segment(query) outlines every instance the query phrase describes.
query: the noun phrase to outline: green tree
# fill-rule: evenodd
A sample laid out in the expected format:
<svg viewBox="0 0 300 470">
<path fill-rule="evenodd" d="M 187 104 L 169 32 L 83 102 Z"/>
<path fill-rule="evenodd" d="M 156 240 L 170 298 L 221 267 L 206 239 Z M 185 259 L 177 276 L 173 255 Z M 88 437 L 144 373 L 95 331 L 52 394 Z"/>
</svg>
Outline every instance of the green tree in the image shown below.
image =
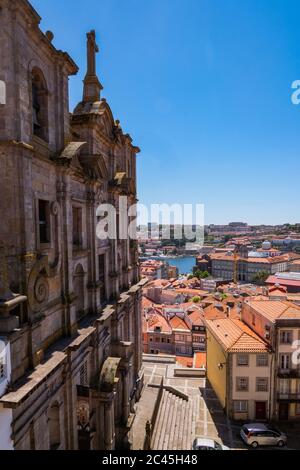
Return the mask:
<svg viewBox="0 0 300 470">
<path fill-rule="evenodd" d="M 192 302 L 195 303 L 199 303 L 201 301 L 201 297 L 197 296 L 195 296 L 192 298 Z"/>
<path fill-rule="evenodd" d="M 206 271 L 196 270 L 194 274 L 194 276 L 198 278 L 199 279 L 204 279 L 209 277 L 211 275 Z"/>
<path fill-rule="evenodd" d="M 261 286 L 265 284 L 266 281 L 269 276 L 269 274 L 268 273 L 264 271 L 261 271 L 257 273 L 252 277 L 252 282 L 257 285 Z"/>
</svg>

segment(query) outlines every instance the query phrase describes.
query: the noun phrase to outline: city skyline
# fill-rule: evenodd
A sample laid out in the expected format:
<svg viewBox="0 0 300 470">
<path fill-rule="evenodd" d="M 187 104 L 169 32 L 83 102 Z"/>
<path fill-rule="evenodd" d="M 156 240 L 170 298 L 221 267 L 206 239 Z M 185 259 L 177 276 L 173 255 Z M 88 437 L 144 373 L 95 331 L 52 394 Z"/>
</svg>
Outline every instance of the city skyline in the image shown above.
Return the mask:
<svg viewBox="0 0 300 470">
<path fill-rule="evenodd" d="M 242 3 L 232 0 L 227 2 L 189 1 L 153 1 L 147 5 L 132 0 L 123 4 L 115 0 L 91 1 L 89 10 L 80 2 L 67 2 L 33 0 L 33 4 L 44 18 L 41 24 L 43 30 L 52 29 L 55 35 L 54 44 L 68 50 L 80 67 L 79 74 L 70 80 L 70 98 L 72 110 L 81 97 L 81 84 L 85 71 L 85 53 L 84 38 L 87 30 L 96 29 L 100 50 L 97 60 L 99 77 L 104 87 L 102 95 L 111 102 L 125 132 L 131 131 L 142 150 L 138 160 L 139 198 L 143 204 L 162 203 L 204 203 L 206 210 L 206 224 L 227 222 L 247 218 L 249 224 L 266 224 L 297 223 L 298 217 L 297 173 L 299 169 L 298 146 L 298 130 L 300 122 L 300 107 L 292 104 L 292 83 L 300 77 L 300 57 L 297 45 L 300 39 L 296 18 L 300 8 L 296 1 L 291 1 L 288 8 L 282 0 L 260 2 L 248 0 Z"/>
</svg>

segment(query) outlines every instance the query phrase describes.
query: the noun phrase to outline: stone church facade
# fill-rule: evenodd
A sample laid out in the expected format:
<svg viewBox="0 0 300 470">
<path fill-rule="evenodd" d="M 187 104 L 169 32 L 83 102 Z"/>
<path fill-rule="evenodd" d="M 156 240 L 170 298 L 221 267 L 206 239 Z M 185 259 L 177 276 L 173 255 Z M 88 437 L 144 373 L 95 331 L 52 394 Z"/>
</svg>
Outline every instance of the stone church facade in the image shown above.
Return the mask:
<svg viewBox="0 0 300 470">
<path fill-rule="evenodd" d="M 126 196 L 129 205 L 136 203 L 136 156 L 139 150 L 114 118 L 107 102 L 100 96 L 102 87 L 96 73 L 96 39 L 93 31 L 87 34 L 87 73 L 84 80 L 83 101 L 69 114 L 68 79 L 79 70 L 68 54 L 54 48 L 52 32 L 43 34 L 39 27 L 40 17 L 27 0 L 0 0 L 0 79 L 2 95 L 0 108 L 0 329 L 0 449 L 91 449 L 108 450 L 130 446 L 130 430 L 143 384 L 141 318 L 140 309 L 142 283 L 139 278 L 137 242 L 129 239 L 101 240 L 96 237 L 97 207 L 102 203 L 112 204 L 118 212 L 119 196 Z"/>
</svg>

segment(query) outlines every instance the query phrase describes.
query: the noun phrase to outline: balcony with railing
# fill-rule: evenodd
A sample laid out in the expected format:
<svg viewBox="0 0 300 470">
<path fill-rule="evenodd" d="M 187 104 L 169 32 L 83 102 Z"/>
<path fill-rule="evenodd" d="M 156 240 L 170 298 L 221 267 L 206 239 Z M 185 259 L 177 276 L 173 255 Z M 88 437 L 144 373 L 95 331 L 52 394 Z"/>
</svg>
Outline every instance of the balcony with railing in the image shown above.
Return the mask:
<svg viewBox="0 0 300 470">
<path fill-rule="evenodd" d="M 285 378 L 289 379 L 294 378 L 300 378 L 300 367 L 296 368 L 290 368 L 286 369 L 278 368 L 278 374 L 277 372 L 278 378 Z"/>
<path fill-rule="evenodd" d="M 285 402 L 289 402 L 300 403 L 300 391 L 297 393 L 293 393 L 289 392 L 285 393 L 281 392 L 278 392 L 277 396 L 277 400 L 280 401 Z"/>
</svg>

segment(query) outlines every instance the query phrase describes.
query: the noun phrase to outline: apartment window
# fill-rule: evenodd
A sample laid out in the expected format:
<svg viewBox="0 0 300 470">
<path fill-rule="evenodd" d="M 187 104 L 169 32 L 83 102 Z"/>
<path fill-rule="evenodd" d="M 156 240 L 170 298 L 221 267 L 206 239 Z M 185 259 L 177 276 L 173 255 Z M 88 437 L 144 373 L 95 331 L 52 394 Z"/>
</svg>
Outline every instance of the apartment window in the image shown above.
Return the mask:
<svg viewBox="0 0 300 470">
<path fill-rule="evenodd" d="M 293 334 L 292 336 L 292 331 L 281 331 L 280 334 L 280 343 L 283 344 L 292 344 Z"/>
<path fill-rule="evenodd" d="M 248 411 L 248 401 L 244 400 L 235 400 L 234 403 L 234 411 L 237 413 L 247 413 Z"/>
<path fill-rule="evenodd" d="M 155 327 L 155 332 L 161 332 L 161 327 Z"/>
<path fill-rule="evenodd" d="M 300 403 L 298 403 L 297 402 L 295 411 L 296 415 L 300 415 Z"/>
<path fill-rule="evenodd" d="M 187 338 L 186 337 L 185 335 L 176 335 L 176 341 L 185 342 Z"/>
<path fill-rule="evenodd" d="M 87 365 L 87 361 L 86 361 L 81 365 L 79 373 L 79 377 L 80 385 L 83 386 L 88 386 L 88 374 Z"/>
<path fill-rule="evenodd" d="M 38 204 L 39 218 L 39 235 L 40 243 L 44 244 L 49 243 L 50 243 L 50 205 L 48 201 L 43 200 L 39 200 Z"/>
<path fill-rule="evenodd" d="M 281 379 L 279 382 L 279 393 L 285 395 L 290 393 L 290 386 L 291 382 L 290 381 L 285 379 Z"/>
<path fill-rule="evenodd" d="M 242 391 L 240 392 L 247 391 L 248 391 L 249 387 L 249 378 L 247 377 L 237 377 L 236 382 L 236 387 L 237 391 Z"/>
<path fill-rule="evenodd" d="M 153 338 L 151 336 L 149 339 L 150 342 L 153 342 Z"/>
<path fill-rule="evenodd" d="M 82 245 L 82 209 L 77 207 L 73 207 L 73 245 L 78 247 Z"/>
<path fill-rule="evenodd" d="M 268 390 L 268 378 L 256 378 L 256 391 L 259 392 L 267 392 Z"/>
<path fill-rule="evenodd" d="M 256 363 L 257 367 L 267 367 L 268 365 L 268 355 L 266 354 L 258 354 L 256 358 Z"/>
<path fill-rule="evenodd" d="M 238 354 L 237 357 L 237 366 L 249 366 L 249 355 L 245 354 Z"/>
<path fill-rule="evenodd" d="M 291 359 L 291 355 L 289 354 L 281 354 L 279 359 L 280 359 L 279 363 L 282 370 L 289 370 L 290 368 Z"/>
<path fill-rule="evenodd" d="M 162 343 L 165 343 L 166 341 L 165 337 L 164 339 L 163 337 L 161 340 Z"/>
</svg>

